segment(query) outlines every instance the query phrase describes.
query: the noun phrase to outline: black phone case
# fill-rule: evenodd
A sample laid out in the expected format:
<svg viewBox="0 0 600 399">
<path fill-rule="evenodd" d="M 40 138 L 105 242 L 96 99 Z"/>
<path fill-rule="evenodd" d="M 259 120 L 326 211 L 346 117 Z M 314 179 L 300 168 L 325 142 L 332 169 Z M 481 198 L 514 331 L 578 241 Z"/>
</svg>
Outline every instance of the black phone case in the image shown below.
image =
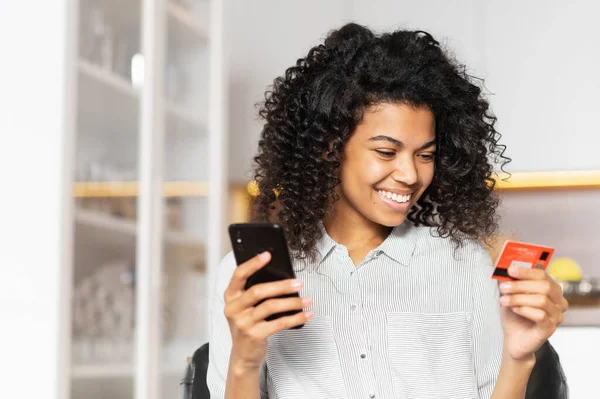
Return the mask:
<svg viewBox="0 0 600 399">
<path fill-rule="evenodd" d="M 230 239 L 237 265 L 241 264 L 261 253 L 267 251 L 271 253 L 271 261 L 265 266 L 252 275 L 247 281 L 245 288 L 246 289 L 258 284 L 296 278 L 292 265 L 286 240 L 283 228 L 279 224 L 273 223 L 240 223 L 229 225 L 229 232 Z M 290 311 L 271 315 L 265 319 L 269 321 L 285 316 L 295 314 L 301 311 Z M 298 293 L 281 296 L 281 298 L 288 297 L 299 297 Z M 294 328 L 301 328 L 303 324 Z"/>
</svg>

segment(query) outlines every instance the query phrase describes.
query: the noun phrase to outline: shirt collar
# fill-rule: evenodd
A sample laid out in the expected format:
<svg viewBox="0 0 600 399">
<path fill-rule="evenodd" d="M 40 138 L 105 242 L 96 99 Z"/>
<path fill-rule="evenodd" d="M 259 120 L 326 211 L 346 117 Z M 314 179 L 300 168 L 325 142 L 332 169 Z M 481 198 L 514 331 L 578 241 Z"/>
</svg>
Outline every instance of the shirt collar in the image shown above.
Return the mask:
<svg viewBox="0 0 600 399">
<path fill-rule="evenodd" d="M 415 249 L 418 236 L 417 231 L 413 223 L 406 219 L 401 225 L 395 227 L 389 235 L 384 241 L 376 250 L 384 254 L 396 262 L 404 266 L 409 266 L 412 257 Z"/>
<path fill-rule="evenodd" d="M 380 246 L 373 250 L 375 254 L 383 253 L 391 259 L 404 266 L 409 266 L 410 260 L 414 252 L 417 240 L 417 231 L 412 222 L 405 220 L 401 225 L 394 227 L 392 231 Z M 322 235 L 316 244 L 316 248 L 320 256 L 319 262 L 323 262 L 337 244 L 327 233 L 323 225 L 321 223 L 321 231 Z"/>
<path fill-rule="evenodd" d="M 316 246 L 317 251 L 319 252 L 320 256 L 319 262 L 325 261 L 325 259 L 331 252 L 337 243 L 328 235 L 322 223 L 320 225 L 321 234 L 321 238 L 317 241 Z"/>
</svg>

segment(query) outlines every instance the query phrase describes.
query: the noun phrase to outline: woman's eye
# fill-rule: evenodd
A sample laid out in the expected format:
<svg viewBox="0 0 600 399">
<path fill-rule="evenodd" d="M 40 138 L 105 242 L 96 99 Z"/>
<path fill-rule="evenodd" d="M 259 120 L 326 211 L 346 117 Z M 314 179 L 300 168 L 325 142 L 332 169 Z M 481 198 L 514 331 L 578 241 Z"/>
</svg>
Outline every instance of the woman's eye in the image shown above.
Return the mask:
<svg viewBox="0 0 600 399">
<path fill-rule="evenodd" d="M 395 154 L 395 152 L 393 151 L 375 150 L 378 154 L 382 156 L 382 157 L 389 158 L 393 157 Z"/>
<path fill-rule="evenodd" d="M 419 154 L 420 157 L 425 161 L 433 161 L 435 156 L 435 153 L 425 153 L 423 154 Z"/>
</svg>

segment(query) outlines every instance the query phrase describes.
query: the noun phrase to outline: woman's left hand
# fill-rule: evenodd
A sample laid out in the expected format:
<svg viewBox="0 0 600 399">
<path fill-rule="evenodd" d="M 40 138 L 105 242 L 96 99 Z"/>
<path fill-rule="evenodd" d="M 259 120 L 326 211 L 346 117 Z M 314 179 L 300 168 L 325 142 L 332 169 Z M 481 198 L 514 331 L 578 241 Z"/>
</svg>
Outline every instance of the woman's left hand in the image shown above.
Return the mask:
<svg viewBox="0 0 600 399">
<path fill-rule="evenodd" d="M 554 332 L 563 320 L 563 315 L 569 305 L 563 295 L 561 286 L 548 275 L 544 270 L 512 267 L 508 271 L 509 275 L 517 280 L 509 282 L 502 282 L 500 286 L 502 311 L 502 320 L 504 331 L 504 351 L 515 360 L 524 360 L 534 355 L 537 350 Z"/>
</svg>

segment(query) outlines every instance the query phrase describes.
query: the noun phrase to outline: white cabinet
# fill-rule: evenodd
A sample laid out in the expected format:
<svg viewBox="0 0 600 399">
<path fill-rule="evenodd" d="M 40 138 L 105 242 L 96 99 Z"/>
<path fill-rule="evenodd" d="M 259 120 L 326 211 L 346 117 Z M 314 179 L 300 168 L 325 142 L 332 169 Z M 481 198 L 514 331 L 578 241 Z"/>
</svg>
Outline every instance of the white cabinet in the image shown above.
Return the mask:
<svg viewBox="0 0 600 399">
<path fill-rule="evenodd" d="M 187 358 L 207 339 L 207 309 L 209 265 L 215 266 L 223 253 L 224 215 L 227 201 L 223 151 L 226 141 L 224 102 L 226 90 L 223 75 L 220 2 L 209 0 L 79 0 L 78 5 L 78 38 L 75 70 L 76 102 L 69 115 L 75 118 L 73 197 L 72 293 L 70 325 L 70 398 L 127 398 L 152 399 L 177 397 Z"/>
</svg>

